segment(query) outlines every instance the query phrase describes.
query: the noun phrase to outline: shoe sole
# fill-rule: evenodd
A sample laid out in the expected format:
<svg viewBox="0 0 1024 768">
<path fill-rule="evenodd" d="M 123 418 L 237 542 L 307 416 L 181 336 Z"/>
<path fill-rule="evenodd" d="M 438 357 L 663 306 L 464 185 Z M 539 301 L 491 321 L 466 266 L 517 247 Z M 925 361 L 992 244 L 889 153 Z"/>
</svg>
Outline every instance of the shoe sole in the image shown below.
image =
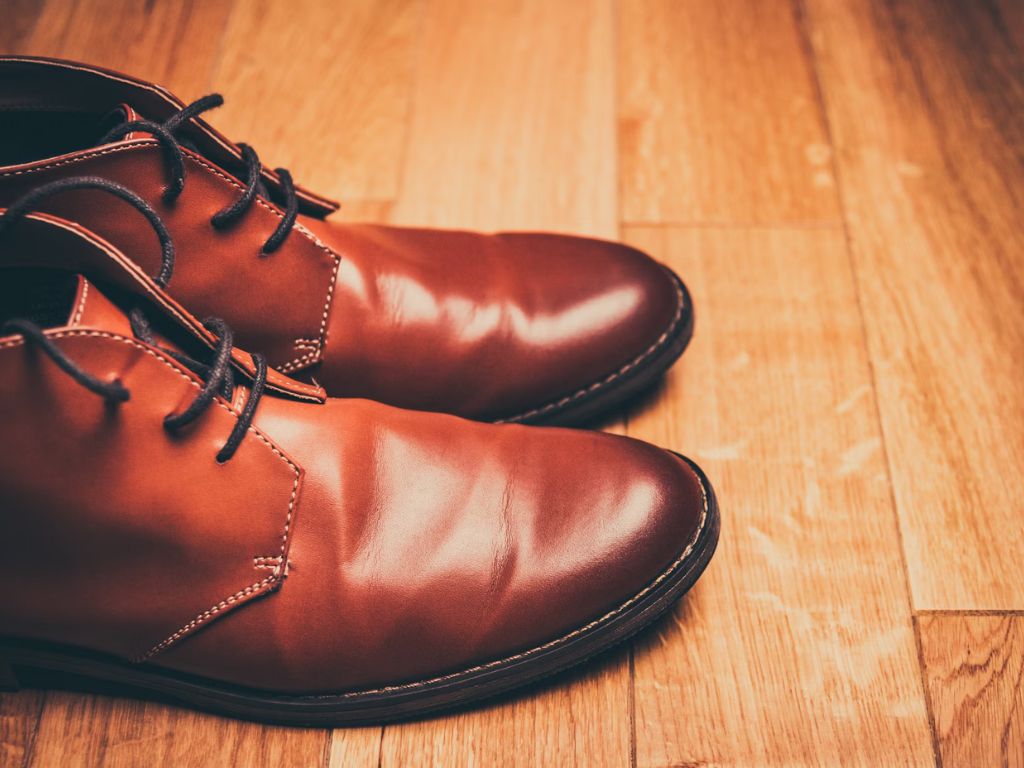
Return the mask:
<svg viewBox="0 0 1024 768">
<path fill-rule="evenodd" d="M 694 329 L 694 316 L 692 299 L 684 283 L 671 271 L 667 270 L 677 289 L 680 299 L 679 313 L 659 340 L 641 355 L 599 381 L 545 405 L 514 416 L 499 419 L 497 423 L 517 423 L 554 426 L 578 426 L 588 424 L 606 412 L 651 388 L 681 356 L 691 341 Z"/>
<path fill-rule="evenodd" d="M 385 723 L 462 707 L 533 683 L 582 663 L 622 642 L 654 622 L 693 586 L 708 564 L 716 548 L 720 526 L 717 502 L 712 488 L 702 470 L 685 457 L 678 456 L 695 471 L 704 489 L 705 508 L 700 529 L 671 566 L 625 603 L 596 620 L 556 640 L 510 657 L 428 680 L 370 690 L 331 695 L 294 695 L 260 692 L 161 669 L 154 665 L 133 665 L 104 654 L 53 645 L 0 638 L 0 690 L 17 690 L 24 685 L 117 693 L 150 698 L 226 716 L 270 724 L 322 727 Z"/>
</svg>

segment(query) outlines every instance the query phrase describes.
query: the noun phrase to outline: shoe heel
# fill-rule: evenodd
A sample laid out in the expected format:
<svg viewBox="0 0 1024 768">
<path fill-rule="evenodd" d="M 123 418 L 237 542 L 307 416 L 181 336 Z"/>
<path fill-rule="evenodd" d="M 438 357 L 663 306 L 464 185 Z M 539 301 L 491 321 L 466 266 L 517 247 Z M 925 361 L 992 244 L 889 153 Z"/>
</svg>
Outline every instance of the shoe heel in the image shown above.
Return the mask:
<svg viewBox="0 0 1024 768">
<path fill-rule="evenodd" d="M 20 690 L 20 685 L 12 667 L 6 659 L 0 656 L 0 692 L 15 692 Z"/>
</svg>

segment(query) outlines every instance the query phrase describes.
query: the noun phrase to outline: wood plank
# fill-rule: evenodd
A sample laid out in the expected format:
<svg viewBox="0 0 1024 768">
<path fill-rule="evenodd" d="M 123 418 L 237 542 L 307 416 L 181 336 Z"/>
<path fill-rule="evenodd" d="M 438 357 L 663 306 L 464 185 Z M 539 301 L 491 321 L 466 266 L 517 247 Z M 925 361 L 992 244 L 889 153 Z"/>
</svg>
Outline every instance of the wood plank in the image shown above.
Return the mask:
<svg viewBox="0 0 1024 768">
<path fill-rule="evenodd" d="M 13 53 L 20 52 L 27 38 L 32 32 L 39 18 L 45 0 L 6 0 L 4 9 L 5 13 L 4 23 L 0 27 L 0 53 Z"/>
<path fill-rule="evenodd" d="M 352 200 L 346 199 L 341 202 L 341 208 L 331 216 L 331 221 L 346 222 L 355 222 L 388 223 L 391 219 L 391 214 L 395 200 L 372 200 L 364 199 Z"/>
<path fill-rule="evenodd" d="M 698 324 L 691 349 L 655 400 L 629 416 L 629 434 L 684 452 L 704 466 L 718 491 L 722 514 L 722 544 L 703 579 L 670 619 L 638 641 L 635 653 L 636 749 L 638 766 L 701 765 L 851 765 L 930 764 L 932 749 L 899 544 L 850 269 L 842 231 L 822 229 L 676 229 L 627 229 L 627 239 L 674 267 L 693 289 Z"/>
<path fill-rule="evenodd" d="M 404 223 L 482 228 L 538 228 L 613 236 L 617 234 L 611 7 L 601 0 L 562 3 L 522 0 L 476 3 L 469 0 L 435 0 L 426 4 L 412 125 L 401 193 L 391 218 Z M 629 656 L 625 648 L 604 662 L 517 697 L 447 717 L 385 728 L 381 765 L 625 765 L 630 761 Z"/>
<path fill-rule="evenodd" d="M 31 30 L 11 52 L 66 58 L 111 68 L 165 85 L 187 100 L 209 90 L 219 44 L 234 0 L 188 0 L 176 3 L 162 2 L 139 3 L 132 0 L 74 0 L 70 2 L 45 2 Z"/>
<path fill-rule="evenodd" d="M 435 0 L 426 4 L 410 140 L 405 162 L 402 194 L 393 216 L 396 222 L 451 227 L 533 229 L 580 232 L 613 237 L 617 232 L 615 151 L 613 28 L 610 5 L 606 0 L 576 0 L 568 4 L 539 0 L 504 0 L 482 3 L 471 0 Z"/>
<path fill-rule="evenodd" d="M 327 759 L 328 740 L 326 731 L 270 727 L 219 718 L 155 703 L 51 692 L 40 723 L 30 766 L 74 768 L 116 768 L 143 765 L 169 766 L 262 765 L 306 767 L 324 765 Z"/>
<path fill-rule="evenodd" d="M 44 704 L 45 693 L 33 691 L 23 691 L 16 694 L 0 694 L 0 768 L 23 768 L 32 750 L 36 735 L 36 730 Z"/>
<path fill-rule="evenodd" d="M 380 765 L 381 745 L 383 733 L 383 727 L 368 727 L 364 728 L 351 728 L 334 730 L 331 739 L 328 768 L 376 768 Z"/>
<path fill-rule="evenodd" d="M 1019 224 L 1024 202 L 1024 73 L 1022 14 L 1009 3 L 981 4 L 924 0 L 892 4 L 883 0 L 810 0 L 808 14 L 834 139 L 883 423 L 916 609 L 1024 609 L 1024 581 L 1020 577 L 1020 556 L 1024 548 L 1024 473 L 1024 258 L 1024 231 Z"/>
<path fill-rule="evenodd" d="M 439 719 L 386 727 L 381 760 L 381 766 L 431 765 L 438 766 L 506 766 L 510 768 L 571 765 L 622 766 L 629 764 L 630 731 L 628 688 L 629 669 L 628 649 L 623 648 L 603 661 L 590 663 L 573 674 L 563 675 L 541 688 L 521 693 L 515 698 Z"/>
<path fill-rule="evenodd" d="M 921 615 L 918 623 L 925 674 L 943 765 L 948 766 L 1024 766 L 1024 615 Z"/>
<path fill-rule="evenodd" d="M 320 0 L 297 0 L 286 3 L 259 0 L 238 4 L 227 29 L 223 58 L 217 72 L 216 86 L 226 97 L 226 105 L 214 116 L 218 127 L 229 135 L 252 144 L 269 165 L 288 167 L 303 186 L 344 201 L 349 198 L 396 199 L 408 122 L 420 11 L 420 0 L 358 0 L 342 3 L 325 3 Z"/>
<path fill-rule="evenodd" d="M 619 90 L 620 159 L 623 195 L 623 220 L 627 223 L 776 223 L 835 222 L 839 216 L 832 173 L 830 144 L 818 104 L 809 49 L 802 38 L 793 3 L 765 3 L 752 0 L 712 3 L 695 0 L 627 0 L 619 4 L 620 53 Z"/>
</svg>

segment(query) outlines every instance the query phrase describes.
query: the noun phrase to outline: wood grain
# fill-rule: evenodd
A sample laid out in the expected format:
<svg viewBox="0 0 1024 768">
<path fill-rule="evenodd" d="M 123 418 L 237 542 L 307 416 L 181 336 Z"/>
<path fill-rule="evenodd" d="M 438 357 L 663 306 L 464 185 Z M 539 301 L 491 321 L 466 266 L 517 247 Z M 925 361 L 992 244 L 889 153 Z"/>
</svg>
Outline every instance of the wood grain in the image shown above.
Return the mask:
<svg viewBox="0 0 1024 768">
<path fill-rule="evenodd" d="M 672 618 L 637 643 L 635 662 L 636 748 L 638 766 L 713 765 L 927 765 L 932 751 L 894 511 L 892 507 L 853 284 L 842 231 L 828 230 L 629 228 L 626 239 L 672 265 L 690 285 L 698 311 L 696 336 L 685 361 L 656 399 L 628 418 L 629 434 L 684 452 L 703 465 L 717 489 L 722 513 L 722 541 L 708 572 Z"/>
<path fill-rule="evenodd" d="M 216 86 L 226 97 L 226 104 L 216 115 L 217 125 L 234 138 L 251 143 L 269 165 L 289 167 L 299 182 L 319 193 L 345 199 L 394 200 L 397 196 L 410 107 L 420 11 L 420 0 L 359 0 L 330 4 L 317 0 L 297 0 L 286 3 L 258 0 L 237 4 L 223 41 L 224 54 L 217 71 Z"/>
<path fill-rule="evenodd" d="M 31 752 L 35 739 L 40 716 L 44 704 L 45 694 L 40 692 L 25 691 L 16 695 L 0 694 L 0 768 L 23 768 Z"/>
<path fill-rule="evenodd" d="M 25 44 L 36 24 L 41 13 L 44 0 L 7 0 L 4 7 L 5 15 L 4 23 L 0 25 L 0 52 L 10 53 L 18 52 Z"/>
<path fill-rule="evenodd" d="M 1024 616 L 980 616 L 933 615 L 920 617 L 918 624 L 926 680 L 944 766 L 1024 766 Z"/>
<path fill-rule="evenodd" d="M 560 677 L 538 690 L 522 693 L 516 698 L 440 719 L 386 727 L 380 765 L 387 766 L 431 765 L 436 766 L 508 766 L 512 768 L 535 766 L 623 766 L 629 763 L 631 734 L 628 712 L 628 683 L 629 669 L 627 648 L 575 674 Z"/>
<path fill-rule="evenodd" d="M 73 59 L 111 68 L 170 87 L 187 100 L 208 91 L 221 37 L 234 0 L 185 0 L 181 2 L 162 2 L 140 3 L 133 0 L 51 0 L 43 4 L 34 23 L 24 27 L 31 30 L 8 52 Z"/>
<path fill-rule="evenodd" d="M 801 38 L 792 4 L 737 0 L 718 4 L 695 0 L 626 0 L 619 4 L 620 62 L 619 68 L 622 208 L 625 223 L 781 223 L 835 221 L 839 218 L 832 173 L 830 145 L 816 94 L 809 50 Z"/>
<path fill-rule="evenodd" d="M 888 3 L 881 0 L 810 1 L 808 15 L 833 131 L 881 413 L 917 609 L 1024 609 L 1024 582 L 1019 575 L 1024 533 L 1024 347 L 1024 231 L 1019 224 L 1024 201 L 1024 90 L 1021 24 L 1008 24 L 1010 5 L 951 2 Z"/>
<path fill-rule="evenodd" d="M 402 195 L 393 215 L 396 222 L 432 225 L 485 228 L 541 228 L 609 236 L 617 234 L 615 107 L 612 13 L 606 0 L 575 0 L 566 3 L 543 0 L 500 0 L 484 3 L 467 0 L 434 0 L 426 3 L 409 144 L 405 160 Z"/>
<path fill-rule="evenodd" d="M 195 767 L 210 766 L 292 766 L 296 768 L 323 765 L 327 757 L 328 739 L 325 731 L 265 727 L 201 714 L 158 704 L 56 692 L 48 694 L 29 767 L 37 768 L 60 766 L 64 768 L 129 768 L 142 765 Z"/>
<path fill-rule="evenodd" d="M 383 727 L 337 729 L 333 732 L 330 745 L 328 768 L 378 768 L 380 764 L 381 746 L 383 734 Z"/>
</svg>

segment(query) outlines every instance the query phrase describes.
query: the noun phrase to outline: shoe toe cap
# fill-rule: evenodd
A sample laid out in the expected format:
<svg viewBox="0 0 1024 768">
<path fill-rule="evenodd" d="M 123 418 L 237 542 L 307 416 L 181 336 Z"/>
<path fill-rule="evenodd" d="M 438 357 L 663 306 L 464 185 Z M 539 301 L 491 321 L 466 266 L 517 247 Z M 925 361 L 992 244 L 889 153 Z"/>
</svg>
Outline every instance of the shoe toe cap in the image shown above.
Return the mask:
<svg viewBox="0 0 1024 768">
<path fill-rule="evenodd" d="M 711 492 L 702 476 L 689 464 L 675 455 L 641 442 L 609 435 L 599 435 L 591 443 L 581 440 L 575 455 L 581 465 L 573 474 L 587 481 L 566 482 L 562 490 L 550 492 L 516 551 L 515 579 L 509 583 L 506 608 L 493 614 L 494 622 L 479 639 L 479 647 L 492 652 L 515 637 L 517 646 L 543 643 L 596 622 L 607 622 L 622 613 L 666 579 L 678 578 L 683 564 L 700 555 L 695 550 L 713 519 Z M 562 474 L 573 473 L 567 466 Z"/>
<path fill-rule="evenodd" d="M 526 367 L 535 367 L 530 406 L 501 416 L 510 421 L 551 421 L 610 390 L 620 388 L 649 366 L 665 368 L 681 349 L 678 343 L 692 323 L 692 305 L 684 284 L 676 274 L 641 251 L 622 244 L 577 237 L 551 235 L 506 235 L 507 242 L 518 252 L 529 252 L 538 283 L 529 301 L 523 301 L 524 330 L 516 345 Z"/>
</svg>

